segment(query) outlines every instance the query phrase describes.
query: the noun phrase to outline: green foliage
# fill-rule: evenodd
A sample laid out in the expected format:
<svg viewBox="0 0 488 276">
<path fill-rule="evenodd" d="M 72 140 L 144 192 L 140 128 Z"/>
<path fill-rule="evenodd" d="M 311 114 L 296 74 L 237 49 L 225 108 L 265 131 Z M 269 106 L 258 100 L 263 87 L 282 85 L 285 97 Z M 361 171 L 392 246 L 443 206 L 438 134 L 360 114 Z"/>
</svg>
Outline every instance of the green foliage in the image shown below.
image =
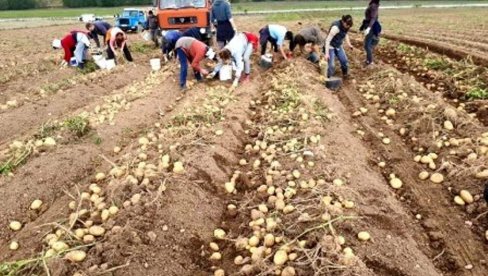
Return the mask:
<svg viewBox="0 0 488 276">
<path fill-rule="evenodd" d="M 148 52 L 154 49 L 153 46 L 143 42 L 135 42 L 134 44 L 133 42 L 130 48 L 130 49 L 132 52 L 141 53 L 143 54 Z"/>
<path fill-rule="evenodd" d="M 87 74 L 95 71 L 99 68 L 98 67 L 94 61 L 90 60 L 86 62 L 84 68 L 82 69 L 80 69 L 80 72 L 83 74 Z"/>
<path fill-rule="evenodd" d="M 445 70 L 451 67 L 449 62 L 441 58 L 428 58 L 424 60 L 424 66 L 428 67 L 429 69 L 438 70 Z"/>
<path fill-rule="evenodd" d="M 76 116 L 74 117 L 69 118 L 64 122 L 64 126 L 69 130 L 74 133 L 79 137 L 81 137 L 85 135 L 89 130 L 89 122 L 87 118 L 80 116 Z"/>
<path fill-rule="evenodd" d="M 488 89 L 484 89 L 477 87 L 471 89 L 466 93 L 466 97 L 471 100 L 482 99 L 488 99 Z"/>
</svg>

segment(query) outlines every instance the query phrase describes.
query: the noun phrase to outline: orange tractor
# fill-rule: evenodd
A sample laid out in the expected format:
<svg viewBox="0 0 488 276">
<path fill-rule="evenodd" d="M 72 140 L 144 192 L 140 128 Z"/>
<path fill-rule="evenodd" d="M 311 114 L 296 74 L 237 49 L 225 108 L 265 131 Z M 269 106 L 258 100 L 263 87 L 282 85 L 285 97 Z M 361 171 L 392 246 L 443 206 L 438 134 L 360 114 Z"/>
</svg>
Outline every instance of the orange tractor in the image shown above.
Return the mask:
<svg viewBox="0 0 488 276">
<path fill-rule="evenodd" d="M 199 28 L 202 38 L 207 41 L 210 42 L 213 36 L 212 25 L 210 21 L 211 4 L 211 0 L 156 0 L 154 4 L 157 9 L 157 14 L 160 27 L 162 32 L 170 30 L 184 30 L 195 27 Z"/>
</svg>

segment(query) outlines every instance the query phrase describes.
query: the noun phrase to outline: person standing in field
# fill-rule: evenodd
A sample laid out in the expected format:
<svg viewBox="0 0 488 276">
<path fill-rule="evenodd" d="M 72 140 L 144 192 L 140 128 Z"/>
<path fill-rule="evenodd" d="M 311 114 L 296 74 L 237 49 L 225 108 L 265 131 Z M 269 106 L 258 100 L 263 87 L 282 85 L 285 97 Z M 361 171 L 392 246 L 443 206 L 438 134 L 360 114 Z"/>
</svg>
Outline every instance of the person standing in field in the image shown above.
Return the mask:
<svg viewBox="0 0 488 276">
<path fill-rule="evenodd" d="M 257 36 L 251 33 L 237 33 L 234 37 L 218 54 L 219 62 L 212 73 L 209 74 L 208 78 L 214 78 L 221 69 L 224 64 L 233 64 L 236 68 L 235 78 L 233 82 L 232 88 L 237 88 L 239 81 L 248 82 L 251 69 L 251 62 L 250 58 L 253 52 L 253 49 L 257 49 L 257 43 L 258 39 Z M 241 79 L 243 70 L 246 75 Z"/>
<path fill-rule="evenodd" d="M 152 10 L 151 9 L 148 13 L 147 22 L 147 27 L 151 35 L 151 37 L 157 48 L 158 46 L 159 48 L 159 42 L 158 40 L 159 36 L 158 32 L 159 28 L 159 24 L 158 17 L 155 15 L 154 14 Z"/>
<path fill-rule="evenodd" d="M 341 69 L 344 77 L 348 78 L 348 60 L 345 52 L 343 46 L 345 40 L 347 45 L 351 50 L 353 47 L 348 36 L 348 32 L 353 25 L 353 20 L 351 15 L 344 15 L 341 20 L 333 22 L 329 31 L 325 44 L 325 52 L 324 57 L 328 63 L 327 77 L 329 78 L 335 75 L 335 58 L 337 57 L 341 65 Z"/>
<path fill-rule="evenodd" d="M 219 49 L 222 49 L 234 36 L 236 32 L 236 27 L 232 15 L 230 4 L 227 0 L 215 0 L 213 3 L 211 13 L 211 22 L 216 26 L 217 32 L 217 37 L 216 37 Z"/>
<path fill-rule="evenodd" d="M 202 42 L 191 37 L 181 37 L 176 43 L 175 47 L 176 51 L 180 64 L 180 87 L 183 92 L 187 89 L 186 83 L 187 79 L 188 63 L 190 62 L 194 72 L 195 77 L 198 81 L 202 80 L 202 75 L 206 77 L 209 73 L 205 68 L 200 67 L 200 62 L 206 58 L 213 60 L 215 57 L 215 53 L 212 49 Z"/>
<path fill-rule="evenodd" d="M 117 50 L 122 50 L 124 54 L 125 59 L 130 62 L 134 61 L 133 60 L 132 56 L 129 50 L 127 43 L 127 36 L 119 27 L 115 27 L 107 31 L 106 40 L 108 45 L 107 50 L 107 59 L 114 59 L 116 62 L 117 54 Z"/>
<path fill-rule="evenodd" d="M 105 38 L 108 30 L 112 28 L 112 27 L 109 23 L 102 21 L 98 21 L 91 23 L 91 22 L 86 24 L 86 28 L 89 32 L 90 36 L 95 42 L 98 48 L 102 47 L 101 46 L 100 41 L 98 36 L 102 36 L 103 38 L 102 39 L 104 43 L 104 46 L 106 46 Z"/>
<path fill-rule="evenodd" d="M 365 18 L 360 29 L 364 34 L 365 36 L 364 44 L 364 48 L 366 52 L 366 65 L 370 65 L 374 64 L 373 55 L 374 48 L 378 45 L 379 41 L 379 37 L 381 33 L 382 29 L 381 25 L 378 19 L 379 13 L 380 0 L 370 0 L 368 7 L 365 12 Z"/>
<path fill-rule="evenodd" d="M 90 42 L 87 33 L 80 31 L 73 31 L 61 39 L 54 39 L 52 43 L 53 49 L 64 49 L 64 57 L 61 66 L 63 67 L 67 66 L 73 57 L 75 57 L 79 68 L 82 69 L 84 68 L 84 64 L 87 58 L 88 50 L 90 46 Z"/>
<path fill-rule="evenodd" d="M 323 35 L 319 27 L 314 26 L 310 26 L 300 30 L 298 34 L 294 38 L 294 47 L 299 46 L 302 53 L 304 52 L 305 46 L 307 44 L 311 44 L 311 51 L 307 59 L 314 63 L 318 63 L 320 59 L 320 51 L 322 51 L 325 46 L 325 35 Z"/>
<path fill-rule="evenodd" d="M 295 48 L 294 44 L 294 40 L 293 33 L 287 30 L 285 26 L 271 24 L 263 28 L 259 31 L 260 35 L 261 55 L 265 55 L 268 41 L 270 42 L 275 53 L 280 52 L 284 59 L 289 60 L 283 48 L 284 40 L 290 40 L 290 50 Z"/>
</svg>

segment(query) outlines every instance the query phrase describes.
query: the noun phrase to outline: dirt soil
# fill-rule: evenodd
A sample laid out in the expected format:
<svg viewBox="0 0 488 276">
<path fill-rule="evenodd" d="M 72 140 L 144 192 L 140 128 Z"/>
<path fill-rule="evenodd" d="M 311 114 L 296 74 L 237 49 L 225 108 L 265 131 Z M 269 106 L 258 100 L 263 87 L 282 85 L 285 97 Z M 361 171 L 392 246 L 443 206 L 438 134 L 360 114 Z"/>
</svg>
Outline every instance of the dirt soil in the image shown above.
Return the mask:
<svg viewBox="0 0 488 276">
<path fill-rule="evenodd" d="M 486 275 L 488 258 L 485 232 L 488 228 L 487 205 L 482 198 L 484 179 L 474 177 L 486 168 L 488 128 L 442 95 L 426 88 L 412 72 L 381 62 L 372 69 L 362 68 L 363 53 L 355 51 L 349 53 L 353 76 L 336 92 L 326 89 L 318 68 L 299 56 L 288 62 L 279 62 L 269 70 L 259 68 L 256 54 L 250 81 L 231 92 L 229 84 L 215 80 L 198 83 L 191 79 L 189 91 L 182 95 L 178 88 L 178 69 L 175 63 L 165 64 L 160 72 L 149 72 L 149 59 L 160 54 L 148 44 L 135 53 L 135 65 L 125 64 L 110 72 L 95 72 L 82 75 L 69 69 L 59 71 L 55 65 L 60 53 L 41 52 L 11 37 L 11 31 L 0 31 L 7 39 L 0 47 L 3 53 L 18 43 L 22 45 L 18 53 L 1 62 L 0 71 L 7 75 L 13 62 L 26 73 L 21 76 L 14 74 L 1 82 L 0 105 L 16 99 L 18 103 L 0 111 L 0 159 L 18 151 L 29 150 L 29 156 L 8 174 L 0 177 L 0 192 L 4 197 L 0 204 L 0 275 L 224 275 L 262 275 Z M 41 28 L 34 34 L 47 46 L 53 33 L 62 34 L 68 26 Z M 81 135 L 75 135 L 65 120 L 78 117 L 88 121 L 89 129 Z M 418 178 L 421 171 L 443 174 L 442 184 Z M 461 190 L 468 190 L 473 198 L 460 205 L 453 203 Z M 84 261 L 73 261 L 70 253 L 86 254 Z M 9 226 L 14 219 L 22 224 L 21 230 L 13 231 Z M 141 46 L 139 36 L 131 34 L 131 44 Z M 416 155 L 430 158 L 426 164 L 414 161 Z M 36 199 L 42 200 L 42 207 L 32 209 L 30 204 Z M 256 31 L 264 21 L 258 18 L 251 28 Z M 401 180 L 401 187 L 392 188 L 391 179 Z M 17 30 L 18 37 L 29 34 L 31 30 Z M 366 231 L 370 238 L 358 239 L 360 233 Z M 445 129 L 447 119 L 453 124 L 453 129 Z M 291 30 L 299 28 L 298 23 L 289 23 Z M 11 251 L 12 242 L 18 242 L 19 248 Z M 277 258 L 279 254 L 287 256 L 281 264 Z M 55 145 L 46 144 L 48 138 L 55 140 Z"/>
</svg>

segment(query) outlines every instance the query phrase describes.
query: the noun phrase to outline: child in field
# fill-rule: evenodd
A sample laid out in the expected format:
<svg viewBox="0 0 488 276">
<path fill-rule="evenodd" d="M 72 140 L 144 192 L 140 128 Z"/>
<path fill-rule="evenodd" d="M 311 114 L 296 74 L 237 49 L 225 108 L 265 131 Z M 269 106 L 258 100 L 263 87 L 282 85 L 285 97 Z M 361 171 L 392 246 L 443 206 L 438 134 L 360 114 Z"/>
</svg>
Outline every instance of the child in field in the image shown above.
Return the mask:
<svg viewBox="0 0 488 276">
<path fill-rule="evenodd" d="M 351 50 L 353 47 L 348 36 L 348 32 L 353 25 L 353 18 L 349 15 L 344 15 L 341 20 L 336 21 L 332 23 L 330 30 L 325 43 L 325 58 L 328 62 L 328 66 L 327 77 L 329 78 L 335 75 L 335 58 L 337 57 L 341 65 L 342 72 L 344 77 L 348 77 L 348 60 L 344 50 L 343 45 L 345 40 L 347 45 Z"/>
</svg>

